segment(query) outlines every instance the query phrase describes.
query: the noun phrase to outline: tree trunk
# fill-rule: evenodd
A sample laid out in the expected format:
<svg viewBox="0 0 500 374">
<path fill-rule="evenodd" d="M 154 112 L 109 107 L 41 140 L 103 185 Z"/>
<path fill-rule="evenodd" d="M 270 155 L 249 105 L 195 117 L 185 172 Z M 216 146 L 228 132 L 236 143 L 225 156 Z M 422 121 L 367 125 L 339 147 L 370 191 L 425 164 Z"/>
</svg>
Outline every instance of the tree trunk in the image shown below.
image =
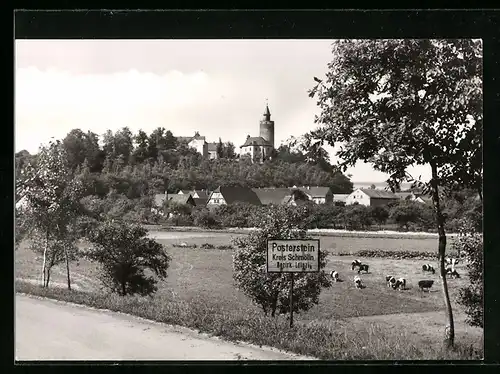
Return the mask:
<svg viewBox="0 0 500 374">
<path fill-rule="evenodd" d="M 51 267 L 47 267 L 46 271 L 47 275 L 46 278 L 46 282 L 45 287 L 49 288 L 50 277 L 51 271 Z"/>
<path fill-rule="evenodd" d="M 67 248 L 65 244 L 64 248 L 65 254 L 65 258 L 67 274 L 67 282 L 68 290 L 71 290 L 70 270 L 69 263 L 69 258 Z"/>
<path fill-rule="evenodd" d="M 447 349 L 453 348 L 455 335 L 453 315 L 446 277 L 445 263 L 446 247 L 446 236 L 444 226 L 444 218 L 441 211 L 439 195 L 437 172 L 437 165 L 433 162 L 431 162 L 432 178 L 431 180 L 432 194 L 433 199 L 439 238 L 438 252 L 440 275 L 443 293 L 446 309 L 446 323 L 444 340 L 444 344 Z"/>
<path fill-rule="evenodd" d="M 126 283 L 124 282 L 122 282 L 122 296 L 125 296 L 126 294 Z"/>
<path fill-rule="evenodd" d="M 45 246 L 43 254 L 42 273 L 41 278 L 42 276 L 42 287 L 45 287 L 46 281 L 46 258 L 48 247 L 48 237 L 49 235 L 47 230 L 46 233 L 46 237 Z"/>
</svg>

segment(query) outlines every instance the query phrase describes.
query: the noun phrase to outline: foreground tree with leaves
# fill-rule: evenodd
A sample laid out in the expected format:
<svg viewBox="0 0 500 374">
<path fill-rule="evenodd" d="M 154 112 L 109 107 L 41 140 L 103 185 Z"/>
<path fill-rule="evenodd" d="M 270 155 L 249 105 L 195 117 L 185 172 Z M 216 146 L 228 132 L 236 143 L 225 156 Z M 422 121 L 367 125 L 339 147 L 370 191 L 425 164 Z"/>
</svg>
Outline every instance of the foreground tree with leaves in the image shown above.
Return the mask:
<svg viewBox="0 0 500 374">
<path fill-rule="evenodd" d="M 441 193 L 456 187 L 474 188 L 481 196 L 482 174 L 482 41 L 466 40 L 406 40 L 338 40 L 333 43 L 333 60 L 328 66 L 325 82 L 315 77 L 317 84 L 310 92 L 311 97 L 317 96 L 321 114 L 315 119 L 319 126 L 312 134 L 320 144 L 341 145 L 337 155 L 341 160 L 343 170 L 361 160 L 372 164 L 375 169 L 390 175 L 388 182 L 392 189 L 397 189 L 402 181 L 414 180 L 407 172 L 408 167 L 416 165 L 429 165 L 432 179 L 425 186 L 432 196 L 439 237 L 439 266 L 446 311 L 445 346 L 452 347 L 454 343 L 454 322 L 445 273 L 446 236 L 441 205 Z"/>
<path fill-rule="evenodd" d="M 261 306 L 266 316 L 269 314 L 274 317 L 276 313 L 285 314 L 289 312 L 290 274 L 272 274 L 266 272 L 267 239 L 311 239 L 306 236 L 306 231 L 302 225 L 302 209 L 284 206 L 278 206 L 270 209 L 263 214 L 257 230 L 245 237 L 233 239 L 233 243 L 236 247 L 233 256 L 233 278 L 237 287 L 241 290 L 257 304 Z M 321 289 L 331 287 L 331 282 L 324 270 L 327 263 L 327 252 L 321 250 L 319 273 L 295 274 L 293 299 L 294 303 L 294 312 L 307 311 L 314 305 L 318 304 Z"/>
<path fill-rule="evenodd" d="M 468 219 L 463 219 L 462 224 L 462 228 L 457 239 L 454 243 L 454 247 L 457 252 L 466 259 L 470 285 L 464 287 L 459 290 L 458 303 L 465 307 L 466 313 L 468 317 L 467 321 L 471 326 L 475 326 L 483 328 L 484 324 L 484 312 L 483 299 L 484 295 L 483 284 L 483 238 L 481 234 L 477 232 L 474 222 Z"/>
<path fill-rule="evenodd" d="M 166 253 L 163 246 L 153 239 L 147 238 L 147 230 L 140 226 L 127 224 L 128 223 L 107 220 L 91 230 L 87 236 L 91 246 L 82 250 L 82 254 L 90 260 L 101 264 L 103 271 L 100 277 L 103 285 L 112 291 L 122 296 L 131 294 L 150 295 L 157 291 L 157 285 L 158 279 L 165 279 L 171 258 Z M 146 275 L 145 271 L 151 271 L 156 277 Z"/>
<path fill-rule="evenodd" d="M 46 287 L 48 278 L 47 255 L 63 250 L 66 265 L 68 289 L 71 289 L 70 267 L 69 265 L 71 258 L 69 251 L 71 247 L 70 241 L 74 242 L 78 238 L 72 234 L 76 220 L 80 213 L 80 206 L 79 201 L 84 191 L 79 180 L 74 178 L 69 165 L 65 149 L 59 140 L 41 148 L 37 158 L 36 165 L 27 165 L 24 178 L 23 191 L 25 202 L 22 212 L 22 223 L 26 238 L 36 242 L 32 248 L 43 253 L 42 274 L 42 285 Z M 53 244 L 59 246 L 58 249 L 50 249 Z M 66 243 L 60 247 L 60 243 Z"/>
</svg>

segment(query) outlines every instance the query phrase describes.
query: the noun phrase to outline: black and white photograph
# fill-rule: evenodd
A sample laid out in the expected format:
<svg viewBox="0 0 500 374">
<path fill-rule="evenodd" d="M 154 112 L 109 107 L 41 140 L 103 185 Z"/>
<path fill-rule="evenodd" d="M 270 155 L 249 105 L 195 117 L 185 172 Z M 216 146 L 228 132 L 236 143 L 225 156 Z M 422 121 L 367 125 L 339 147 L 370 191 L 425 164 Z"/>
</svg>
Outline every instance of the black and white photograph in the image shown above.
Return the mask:
<svg viewBox="0 0 500 374">
<path fill-rule="evenodd" d="M 15 361 L 234 361 L 479 360 L 483 359 L 483 45 L 482 39 L 379 39 L 18 39 L 14 41 L 15 171 Z"/>
</svg>

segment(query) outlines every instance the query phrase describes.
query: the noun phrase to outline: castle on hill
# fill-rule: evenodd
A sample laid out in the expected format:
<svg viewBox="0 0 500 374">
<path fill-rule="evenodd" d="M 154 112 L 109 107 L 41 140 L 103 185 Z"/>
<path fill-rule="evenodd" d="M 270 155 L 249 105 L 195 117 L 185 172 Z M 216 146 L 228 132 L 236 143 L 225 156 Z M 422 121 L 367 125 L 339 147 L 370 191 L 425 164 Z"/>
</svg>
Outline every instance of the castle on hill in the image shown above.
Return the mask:
<svg viewBox="0 0 500 374">
<path fill-rule="evenodd" d="M 260 131 L 259 136 L 252 137 L 248 134 L 245 142 L 241 145 L 239 154 L 240 158 L 245 157 L 249 157 L 253 160 L 262 162 L 265 160 L 270 158 L 272 153 L 275 148 L 274 143 L 274 121 L 271 120 L 271 113 L 267 104 L 262 118 L 260 121 Z M 177 137 L 178 141 L 187 143 L 187 145 L 197 150 L 204 158 L 211 159 L 217 159 L 217 142 L 207 142 L 205 136 L 201 136 L 197 131 L 193 137 Z"/>
</svg>

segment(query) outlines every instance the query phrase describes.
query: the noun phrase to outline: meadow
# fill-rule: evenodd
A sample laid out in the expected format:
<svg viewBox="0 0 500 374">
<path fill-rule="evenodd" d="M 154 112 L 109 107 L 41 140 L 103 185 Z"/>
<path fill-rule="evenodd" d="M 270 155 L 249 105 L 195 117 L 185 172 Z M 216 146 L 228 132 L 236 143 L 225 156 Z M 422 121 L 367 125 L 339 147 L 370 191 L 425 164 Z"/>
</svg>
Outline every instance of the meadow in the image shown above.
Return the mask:
<svg viewBox="0 0 500 374">
<path fill-rule="evenodd" d="M 383 345 L 380 339 L 403 343 L 418 349 L 427 349 L 430 355 L 440 347 L 444 328 L 444 304 L 438 275 L 422 274 L 420 261 L 383 258 L 367 258 L 362 260 L 370 265 L 370 272 L 362 275 L 365 289 L 355 289 L 352 280 L 355 274 L 349 266 L 357 251 L 364 249 L 427 251 L 437 251 L 437 239 L 418 239 L 354 238 L 321 236 L 321 249 L 327 249 L 331 253 L 326 271 L 337 270 L 343 282 L 335 283 L 321 294 L 319 304 L 307 312 L 296 314 L 295 319 L 297 326 L 326 327 L 332 331 L 345 334 L 361 334 Z M 230 244 L 230 238 L 241 234 L 186 232 L 150 232 L 151 236 L 164 245 L 172 260 L 167 279 L 159 284 L 159 290 L 153 298 L 170 302 L 212 305 L 218 312 L 240 317 L 262 314 L 260 308 L 255 305 L 241 292 L 234 287 L 232 277 L 232 250 L 209 249 L 199 248 L 206 242 L 216 247 Z M 465 325 L 465 315 L 455 301 L 459 288 L 467 282 L 465 269 L 462 264 L 458 269 L 463 277 L 449 280 L 449 286 L 455 314 L 456 340 L 465 346 L 482 351 L 482 330 Z M 16 278 L 34 283 L 39 282 L 41 260 L 23 243 L 15 254 Z M 75 290 L 97 292 L 100 286 L 96 276 L 98 271 L 98 266 L 83 259 L 72 265 L 73 286 Z M 399 292 L 386 287 L 385 278 L 387 274 L 407 278 L 407 290 Z M 54 267 L 51 279 L 52 286 L 65 286 L 65 267 Z M 416 285 L 421 279 L 432 279 L 436 282 L 429 292 L 421 292 Z M 189 247 L 176 247 L 184 242 Z M 386 357 L 387 352 L 373 358 Z M 347 252 L 353 255 L 337 256 Z M 195 244 L 198 248 L 188 248 Z M 350 357 L 356 357 L 351 351 Z"/>
</svg>

